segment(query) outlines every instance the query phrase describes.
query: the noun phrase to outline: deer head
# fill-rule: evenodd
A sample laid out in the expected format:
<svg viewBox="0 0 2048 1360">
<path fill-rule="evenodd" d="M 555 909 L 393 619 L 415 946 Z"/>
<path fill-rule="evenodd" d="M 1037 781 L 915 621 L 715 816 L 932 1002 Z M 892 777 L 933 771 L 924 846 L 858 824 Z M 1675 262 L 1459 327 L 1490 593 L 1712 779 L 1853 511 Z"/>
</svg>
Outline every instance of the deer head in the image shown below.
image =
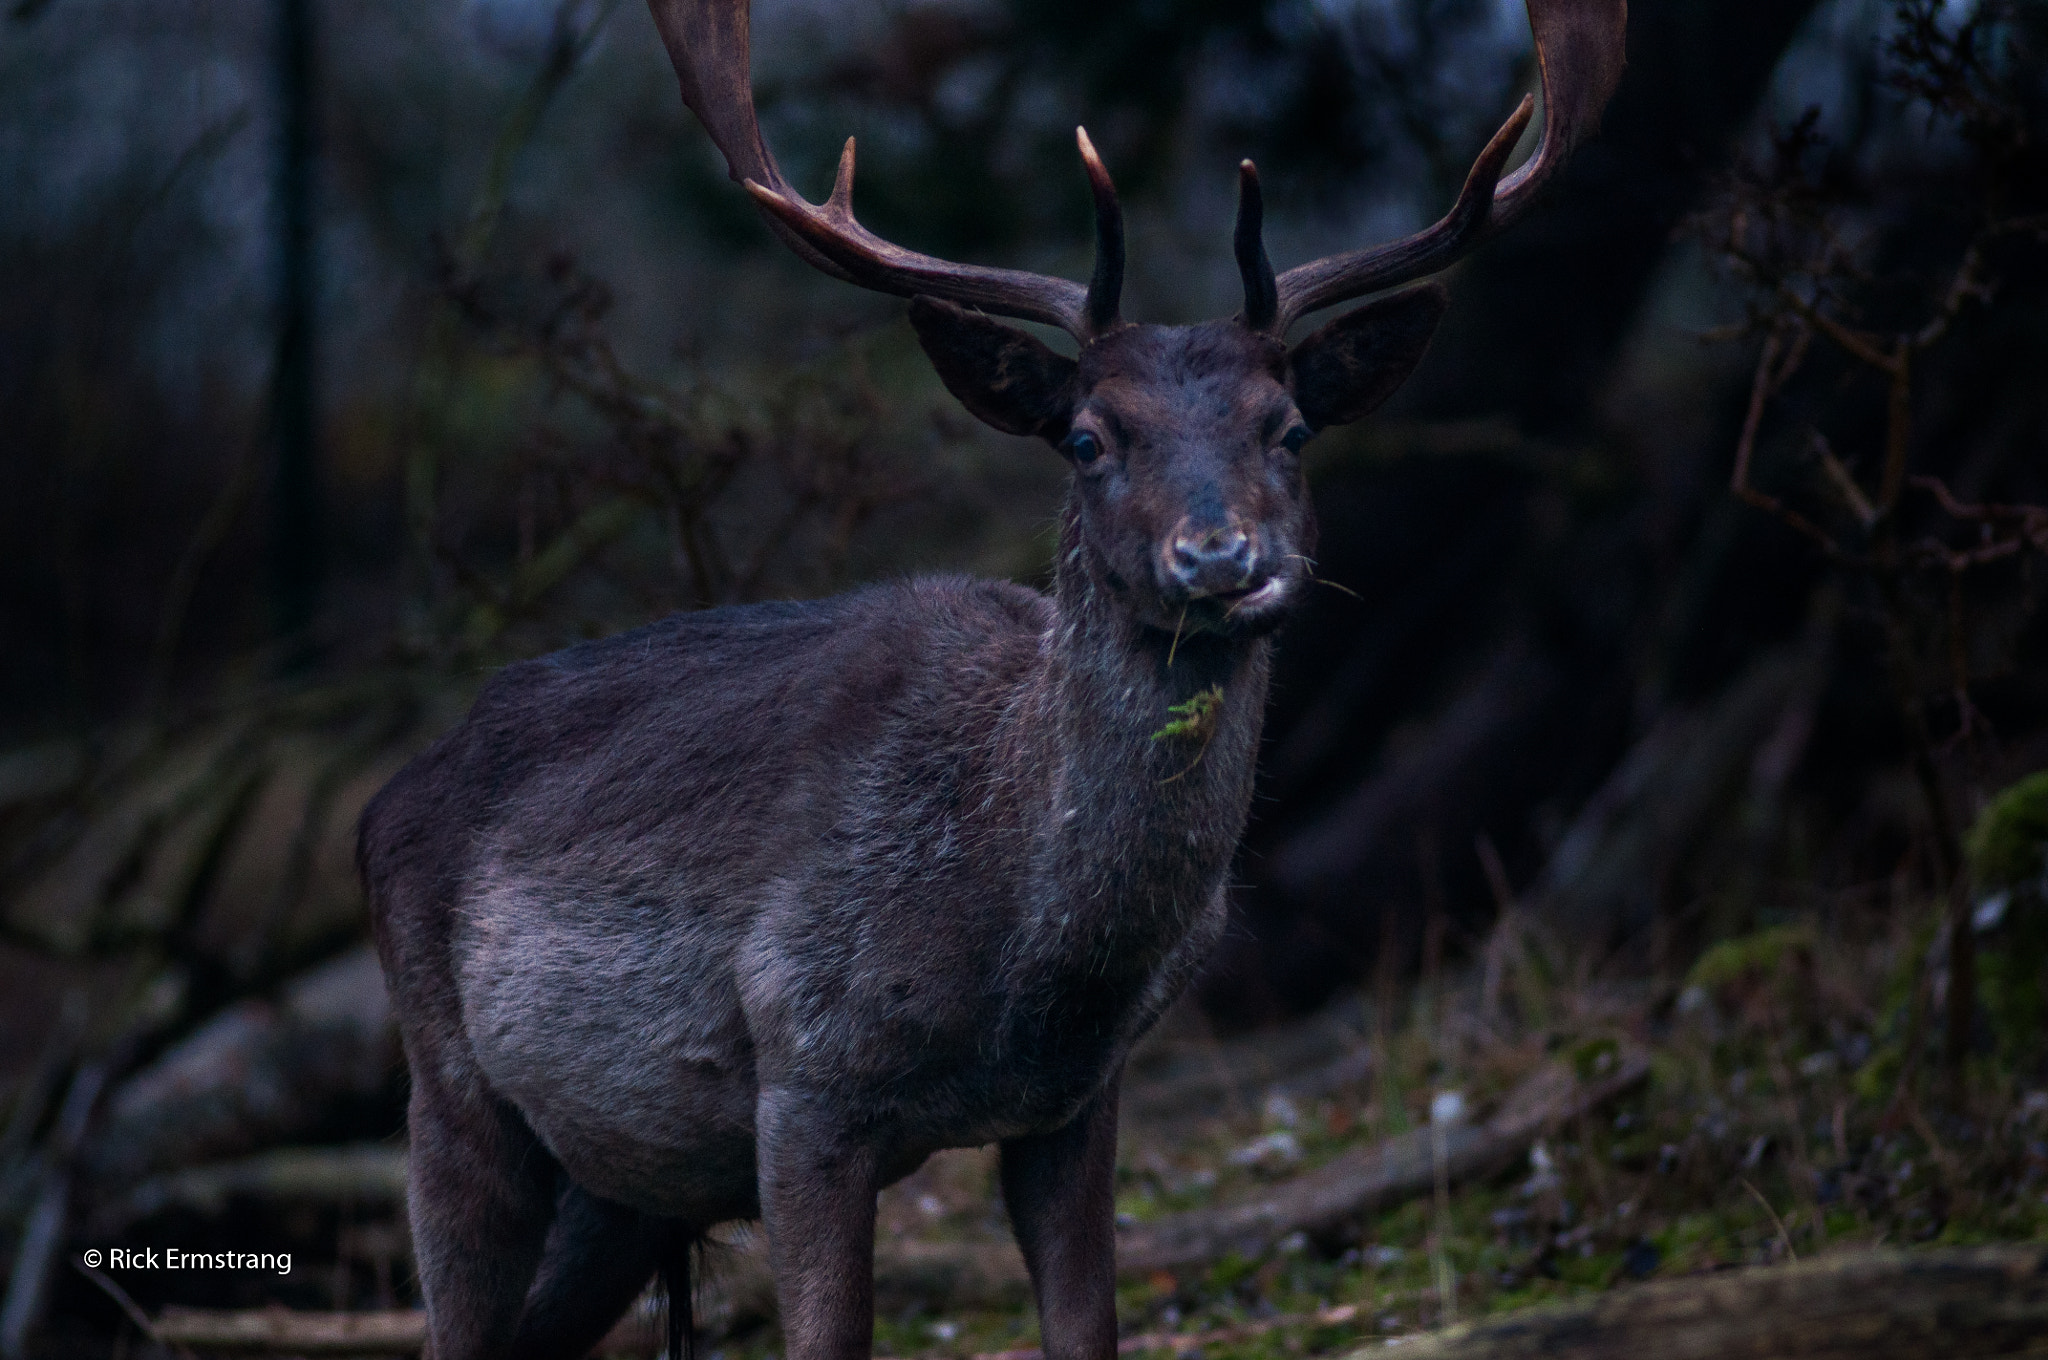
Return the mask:
<svg viewBox="0 0 2048 1360">
<path fill-rule="evenodd" d="M 791 188 L 761 137 L 751 95 L 748 0 L 649 0 L 684 95 L 777 235 L 815 268 L 868 289 L 911 298 L 910 319 L 945 385 L 977 418 L 1002 431 L 1047 439 L 1072 465 L 1090 575 L 1146 624 L 1247 635 L 1277 625 L 1304 581 L 1314 524 L 1297 456 L 1315 431 L 1361 419 L 1394 392 L 1419 361 L 1447 303 L 1436 283 L 1401 288 L 1441 270 L 1520 216 L 1571 150 L 1591 132 L 1622 71 L 1625 0 L 1527 0 L 1546 104 L 1542 142 L 1526 164 L 1504 179 L 1505 162 L 1534 114 L 1527 96 L 1481 152 L 1451 210 L 1432 226 L 1399 241 L 1321 259 L 1275 275 L 1262 240 L 1263 202 L 1255 166 L 1243 161 L 1234 245 L 1246 303 L 1237 317 L 1190 326 L 1133 325 L 1120 317 L 1125 229 L 1113 182 L 1083 129 L 1076 136 L 1096 209 L 1096 257 L 1090 283 L 942 260 L 907 250 L 868 232 L 853 217 L 854 140 L 847 140 L 830 197 L 813 205 Z M 1079 341 L 1079 356 L 1069 359 L 995 315 L 1057 325 Z M 1382 294 L 1289 346 L 1285 335 L 1305 314 L 1371 294 Z"/>
</svg>

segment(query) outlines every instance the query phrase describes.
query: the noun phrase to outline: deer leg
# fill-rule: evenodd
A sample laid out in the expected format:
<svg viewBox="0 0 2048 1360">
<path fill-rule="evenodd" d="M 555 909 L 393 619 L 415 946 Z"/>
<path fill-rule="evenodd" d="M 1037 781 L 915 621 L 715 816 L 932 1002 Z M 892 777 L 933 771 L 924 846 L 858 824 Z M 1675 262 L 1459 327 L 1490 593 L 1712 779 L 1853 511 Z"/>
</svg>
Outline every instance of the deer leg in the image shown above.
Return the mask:
<svg viewBox="0 0 2048 1360">
<path fill-rule="evenodd" d="M 536 1276 L 508 1354 L 516 1360 L 581 1360 L 620 1317 L 653 1275 L 660 1250 L 675 1230 L 674 1226 L 586 1192 L 563 1177 Z"/>
<path fill-rule="evenodd" d="M 763 1086 L 757 1103 L 756 1128 L 760 1205 L 767 1234 L 788 1360 L 864 1360 L 871 1354 L 873 1334 L 873 1261 L 878 1159 L 872 1142 L 857 1136 L 846 1120 L 821 1097 Z"/>
<path fill-rule="evenodd" d="M 539 1261 L 553 1210 L 556 1165 L 513 1108 L 489 1092 L 472 1063 L 407 1042 L 414 1087 L 409 1110 L 409 1206 L 420 1285 L 428 1313 L 428 1360 L 501 1360 L 512 1340 Z"/>
<path fill-rule="evenodd" d="M 1000 1147 L 1001 1185 L 1017 1241 L 1028 1268 L 1039 1308 L 1045 1360 L 1114 1360 L 1117 1348 L 1113 1182 L 1115 1165 L 1119 1072 L 1113 1074 L 1099 1095 L 1065 1126 L 1050 1133 L 1007 1140 Z"/>
</svg>

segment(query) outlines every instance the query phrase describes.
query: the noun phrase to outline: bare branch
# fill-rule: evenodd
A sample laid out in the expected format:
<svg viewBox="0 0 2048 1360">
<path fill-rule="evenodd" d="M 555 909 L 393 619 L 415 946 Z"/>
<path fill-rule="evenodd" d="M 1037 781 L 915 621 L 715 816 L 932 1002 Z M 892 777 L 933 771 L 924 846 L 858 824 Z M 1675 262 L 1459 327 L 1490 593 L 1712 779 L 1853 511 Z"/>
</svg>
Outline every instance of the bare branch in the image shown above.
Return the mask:
<svg viewBox="0 0 2048 1360">
<path fill-rule="evenodd" d="M 1818 525 L 1774 497 L 1753 487 L 1750 481 L 1750 469 L 1757 434 L 1766 402 L 1794 368 L 1805 346 L 1796 340 L 1788 354 L 1781 330 L 1774 330 L 1766 339 L 1753 379 L 1751 397 L 1738 443 L 1730 491 L 1746 503 L 1765 511 L 1812 541 L 1833 560 L 1845 555 L 1836 540 Z"/>
<path fill-rule="evenodd" d="M 1870 504 L 1847 467 L 1836 457 L 1825 435 L 1816 430 L 1810 433 L 1811 444 L 1831 482 L 1842 497 L 1846 506 L 1866 530 L 1876 523 L 1879 514 Z"/>
</svg>

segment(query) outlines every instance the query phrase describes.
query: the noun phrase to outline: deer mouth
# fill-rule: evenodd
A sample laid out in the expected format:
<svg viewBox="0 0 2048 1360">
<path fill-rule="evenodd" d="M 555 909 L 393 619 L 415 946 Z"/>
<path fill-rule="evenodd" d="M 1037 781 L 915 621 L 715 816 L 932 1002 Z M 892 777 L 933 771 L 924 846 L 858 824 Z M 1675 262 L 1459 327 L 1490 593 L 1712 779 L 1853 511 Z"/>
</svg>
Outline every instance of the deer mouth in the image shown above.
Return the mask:
<svg viewBox="0 0 2048 1360">
<path fill-rule="evenodd" d="M 1215 598 L 1226 602 L 1229 610 L 1243 608 L 1257 608 L 1277 603 L 1288 593 L 1289 584 L 1285 578 L 1277 575 L 1259 585 L 1220 593 Z"/>
<path fill-rule="evenodd" d="M 1275 575 L 1260 584 L 1214 594 L 1210 598 L 1223 606 L 1223 615 L 1227 619 L 1240 615 L 1254 615 L 1283 603 L 1290 591 L 1290 583 L 1283 575 Z"/>
<path fill-rule="evenodd" d="M 1208 592 L 1192 599 L 1190 603 L 1198 607 L 1208 628 L 1227 633 L 1260 634 L 1275 625 L 1286 612 L 1292 596 L 1292 583 L 1285 574 L 1276 574 L 1258 583 L 1228 590 Z"/>
</svg>

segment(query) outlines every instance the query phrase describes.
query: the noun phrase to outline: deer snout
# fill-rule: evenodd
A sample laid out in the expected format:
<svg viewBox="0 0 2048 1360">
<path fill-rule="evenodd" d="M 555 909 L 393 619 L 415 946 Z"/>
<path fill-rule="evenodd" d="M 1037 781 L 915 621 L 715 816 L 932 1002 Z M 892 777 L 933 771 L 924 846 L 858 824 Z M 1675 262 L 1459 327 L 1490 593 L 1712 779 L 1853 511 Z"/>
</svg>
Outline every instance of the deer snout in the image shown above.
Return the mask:
<svg viewBox="0 0 2048 1360">
<path fill-rule="evenodd" d="M 1257 564 L 1257 546 L 1255 537 L 1234 519 L 1222 523 L 1196 524 L 1184 519 L 1169 537 L 1161 553 L 1167 578 L 1185 590 L 1190 599 L 1240 590 L 1249 584 Z"/>
</svg>

